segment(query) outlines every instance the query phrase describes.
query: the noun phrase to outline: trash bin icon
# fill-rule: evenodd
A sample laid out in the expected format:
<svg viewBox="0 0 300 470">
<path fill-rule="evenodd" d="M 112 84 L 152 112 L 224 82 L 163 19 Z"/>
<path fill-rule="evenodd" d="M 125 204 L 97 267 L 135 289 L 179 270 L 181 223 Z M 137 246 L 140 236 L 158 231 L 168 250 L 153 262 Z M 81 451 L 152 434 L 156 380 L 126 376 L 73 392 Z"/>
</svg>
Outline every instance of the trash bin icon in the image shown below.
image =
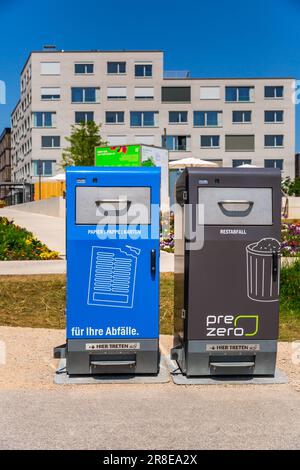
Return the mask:
<svg viewBox="0 0 300 470">
<path fill-rule="evenodd" d="M 264 238 L 259 241 L 251 244 L 246 247 L 247 265 L 247 294 L 250 299 L 261 302 L 275 302 L 279 300 L 280 268 L 279 259 L 280 261 L 280 245 L 279 241 L 273 238 Z"/>
<path fill-rule="evenodd" d="M 142 250 L 127 245 L 124 249 L 116 247 L 104 247 L 92 246 L 90 273 L 88 299 L 88 305 L 107 307 L 131 308 L 133 307 L 138 256 Z"/>
</svg>

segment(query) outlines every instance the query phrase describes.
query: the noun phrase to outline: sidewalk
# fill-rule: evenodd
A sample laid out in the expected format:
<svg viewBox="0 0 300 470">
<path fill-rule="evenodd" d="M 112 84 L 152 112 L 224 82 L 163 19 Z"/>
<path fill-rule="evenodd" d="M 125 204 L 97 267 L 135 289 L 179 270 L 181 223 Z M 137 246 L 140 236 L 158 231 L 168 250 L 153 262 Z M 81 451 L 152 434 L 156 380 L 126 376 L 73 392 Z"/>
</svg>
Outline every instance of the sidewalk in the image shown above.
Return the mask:
<svg viewBox="0 0 300 470">
<path fill-rule="evenodd" d="M 0 261 L 0 275 L 30 275 L 53 274 L 62 274 L 66 273 L 66 260 L 54 260 L 50 261 Z M 174 272 L 174 256 L 171 254 L 165 252 L 161 252 L 160 265 L 160 272 Z"/>
<path fill-rule="evenodd" d="M 0 261 L 0 276 L 7 275 L 13 276 L 18 275 L 32 275 L 55 274 L 62 274 L 66 273 L 66 260 L 58 260 L 42 261 L 36 260 L 38 261 Z"/>
<path fill-rule="evenodd" d="M 0 209 L 0 217 L 6 217 L 10 220 L 14 220 L 14 223 L 26 229 L 31 232 L 42 242 L 48 246 L 48 248 L 54 251 L 58 251 L 60 255 L 65 256 L 65 220 L 61 218 L 26 212 L 20 211 L 14 208 L 7 207 Z"/>
</svg>

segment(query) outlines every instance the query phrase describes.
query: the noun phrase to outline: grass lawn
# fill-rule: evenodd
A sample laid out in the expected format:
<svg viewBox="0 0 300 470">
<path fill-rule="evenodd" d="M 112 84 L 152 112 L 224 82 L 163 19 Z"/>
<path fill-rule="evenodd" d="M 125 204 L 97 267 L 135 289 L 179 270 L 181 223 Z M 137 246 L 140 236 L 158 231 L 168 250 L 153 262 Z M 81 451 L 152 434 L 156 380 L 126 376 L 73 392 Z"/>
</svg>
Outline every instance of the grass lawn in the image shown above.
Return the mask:
<svg viewBox="0 0 300 470">
<path fill-rule="evenodd" d="M 0 276 L 0 325 L 43 328 L 65 328 L 65 322 L 64 314 L 65 304 L 65 275 L 35 275 L 31 276 Z"/>
<path fill-rule="evenodd" d="M 281 271 L 281 302 L 280 306 L 281 322 L 281 335 L 283 339 L 291 340 L 300 339 L 300 258 L 290 266 L 283 267 Z"/>
<path fill-rule="evenodd" d="M 65 275 L 42 275 L 40 276 L 1 276 L 0 281 L 0 325 L 27 327 L 60 328 L 64 328 L 65 324 L 64 312 L 65 304 Z M 292 341 L 300 338 L 300 309 L 299 286 L 300 264 L 288 272 L 289 267 L 282 270 L 282 278 L 283 284 L 282 291 L 280 337 L 281 341 Z M 161 274 L 161 334 L 172 334 L 173 302 L 173 273 Z M 293 275 L 296 281 L 293 283 Z"/>
<path fill-rule="evenodd" d="M 65 275 L 36 275 L 32 276 L 0 276 L 0 325 L 12 326 L 44 328 L 65 328 L 65 318 L 64 314 L 65 306 Z M 161 279 L 161 334 L 172 334 L 173 302 L 173 274 L 162 274 Z"/>
</svg>

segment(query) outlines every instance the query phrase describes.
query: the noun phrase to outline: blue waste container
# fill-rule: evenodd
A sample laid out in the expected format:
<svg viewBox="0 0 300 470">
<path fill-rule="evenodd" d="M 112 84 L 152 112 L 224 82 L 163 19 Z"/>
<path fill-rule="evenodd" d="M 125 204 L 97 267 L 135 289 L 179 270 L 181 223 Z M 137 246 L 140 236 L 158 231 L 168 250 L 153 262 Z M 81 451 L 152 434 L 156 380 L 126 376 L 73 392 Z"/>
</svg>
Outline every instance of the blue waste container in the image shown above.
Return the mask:
<svg viewBox="0 0 300 470">
<path fill-rule="evenodd" d="M 66 305 L 67 339 L 65 354 L 68 375 L 107 374 L 157 374 L 159 366 L 159 278 L 160 168 L 134 168 L 70 167 L 66 171 L 67 193 L 67 301 Z"/>
</svg>

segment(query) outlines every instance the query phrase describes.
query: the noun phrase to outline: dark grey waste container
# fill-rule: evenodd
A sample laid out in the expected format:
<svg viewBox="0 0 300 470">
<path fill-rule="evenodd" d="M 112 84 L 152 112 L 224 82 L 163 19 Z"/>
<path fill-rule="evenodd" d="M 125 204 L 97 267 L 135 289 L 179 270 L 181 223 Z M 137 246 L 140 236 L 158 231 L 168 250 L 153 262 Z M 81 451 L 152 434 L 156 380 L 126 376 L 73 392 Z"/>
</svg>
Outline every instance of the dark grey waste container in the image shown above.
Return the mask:
<svg viewBox="0 0 300 470">
<path fill-rule="evenodd" d="M 281 175 L 278 169 L 235 169 L 231 168 L 201 169 L 192 168 L 185 170 L 177 181 L 176 187 L 175 236 L 175 317 L 174 346 L 172 350 L 172 358 L 177 361 L 183 373 L 190 376 L 231 375 L 274 375 L 275 369 L 279 320 L 280 246 L 281 196 L 280 187 Z"/>
</svg>

